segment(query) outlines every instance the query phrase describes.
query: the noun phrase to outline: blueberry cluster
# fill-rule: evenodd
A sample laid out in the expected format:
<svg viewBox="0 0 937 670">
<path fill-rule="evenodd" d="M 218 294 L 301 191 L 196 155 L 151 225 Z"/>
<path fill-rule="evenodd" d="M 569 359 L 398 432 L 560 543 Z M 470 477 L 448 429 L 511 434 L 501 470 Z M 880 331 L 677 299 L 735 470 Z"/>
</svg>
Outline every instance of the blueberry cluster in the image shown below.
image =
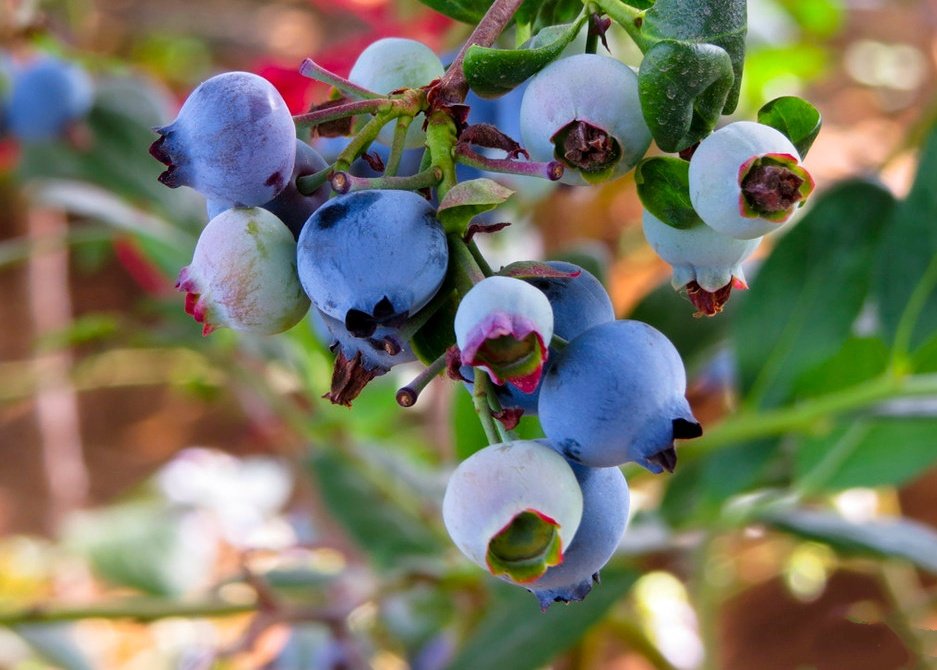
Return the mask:
<svg viewBox="0 0 937 670">
<path fill-rule="evenodd" d="M 411 406 L 429 381 L 444 372 L 463 383 L 471 395 L 490 444 L 461 463 L 450 478 L 443 505 L 444 524 L 461 552 L 494 575 L 533 591 L 542 605 L 585 598 L 620 541 L 628 519 L 629 489 L 619 466 L 633 462 L 654 473 L 675 470 L 677 442 L 703 433 L 686 399 L 686 372 L 677 350 L 661 332 L 639 321 L 617 320 L 608 292 L 592 274 L 572 263 L 523 261 L 493 272 L 472 238 L 507 225 L 479 215 L 499 207 L 513 192 L 486 176 L 501 173 L 584 186 L 618 178 L 649 160 L 643 157 L 662 128 L 648 122 L 643 76 L 615 59 L 590 53 L 560 57 L 558 52 L 497 108 L 466 90 L 461 53 L 448 69 L 421 43 L 397 38 L 380 40 L 365 49 L 345 80 L 307 59 L 299 71 L 333 86 L 332 99 L 294 118 L 273 86 L 256 75 L 234 71 L 211 78 L 193 91 L 173 122 L 160 128 L 150 153 L 167 167 L 159 179 L 169 187 L 191 186 L 207 198 L 209 217 L 191 263 L 179 275 L 178 288 L 187 293 L 186 309 L 208 333 L 219 325 L 257 333 L 276 333 L 296 325 L 308 311 L 336 355 L 329 400 L 349 406 L 369 381 L 397 364 L 420 359 L 428 367 L 397 395 L 401 406 Z M 702 314 L 718 313 L 732 286 L 745 286 L 740 264 L 754 249 L 760 237 L 791 217 L 813 188 L 796 149 L 783 134 L 765 125 L 738 121 L 681 150 L 680 158 L 669 159 L 667 185 L 686 183 L 669 201 L 651 193 L 643 227 L 650 245 L 674 267 L 674 284 L 686 290 Z M 520 441 L 512 431 L 523 414 L 539 416 L 545 439 Z M 296 135 L 308 129 L 330 146 L 328 161 Z M 682 198 L 692 215 L 669 220 Z M 412 171 L 402 169 L 408 152 L 416 152 Z M 685 137 L 709 134 L 694 125 Z"/>
<path fill-rule="evenodd" d="M 7 134 L 21 142 L 37 142 L 57 139 L 65 135 L 71 127 L 88 113 L 92 105 L 94 92 L 92 79 L 80 65 L 51 55 L 33 55 L 26 58 L 16 58 L 5 52 L 0 52 L 0 136 Z"/>
</svg>

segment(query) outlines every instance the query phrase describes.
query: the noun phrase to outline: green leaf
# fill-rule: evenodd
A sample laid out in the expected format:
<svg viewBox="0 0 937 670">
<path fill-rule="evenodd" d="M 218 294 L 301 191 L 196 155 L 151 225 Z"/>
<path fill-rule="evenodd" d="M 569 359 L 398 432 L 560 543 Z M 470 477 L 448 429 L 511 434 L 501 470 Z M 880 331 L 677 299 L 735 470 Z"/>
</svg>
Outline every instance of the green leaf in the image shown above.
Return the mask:
<svg viewBox="0 0 937 670">
<path fill-rule="evenodd" d="M 794 382 L 793 393 L 798 398 L 815 397 L 843 389 L 875 378 L 886 370 L 889 360 L 888 346 L 881 339 L 874 337 L 851 337 L 845 341 L 839 351 L 831 357 L 812 368 L 804 370 Z"/>
<path fill-rule="evenodd" d="M 661 221 L 675 228 L 685 229 L 704 224 L 693 208 L 689 197 L 688 162 L 679 158 L 658 156 L 642 160 L 635 170 L 635 180 L 638 194 L 645 209 Z"/>
<path fill-rule="evenodd" d="M 573 646 L 595 624 L 602 619 L 608 610 L 628 592 L 638 577 L 631 571 L 606 569 L 602 571 L 601 581 L 582 602 L 571 603 L 567 608 L 556 604 L 541 614 L 536 598 L 525 590 L 516 586 L 493 584 L 493 601 L 486 609 L 486 614 L 448 666 L 447 670 L 476 670 L 482 668 L 509 668 L 513 670 L 532 670 L 545 666 L 557 655 Z"/>
<path fill-rule="evenodd" d="M 908 197 L 899 203 L 889 220 L 879 248 L 874 270 L 879 316 L 889 341 L 894 341 L 899 331 L 899 325 L 905 318 L 905 337 L 912 348 L 919 346 L 937 330 L 937 277 L 934 273 L 937 268 L 937 190 L 934 186 L 934 176 L 937 172 L 937 126 L 934 126 L 922 150 L 916 178 Z"/>
<path fill-rule="evenodd" d="M 475 24 L 479 22 L 491 4 L 492 0 L 420 0 L 420 2 L 434 10 L 458 21 L 471 24 Z"/>
<path fill-rule="evenodd" d="M 356 543 L 380 569 L 399 568 L 403 559 L 433 555 L 439 548 L 436 538 L 423 521 L 405 509 L 394 499 L 377 488 L 365 475 L 360 467 L 349 457 L 330 450 L 318 450 L 308 462 L 325 506 Z"/>
<path fill-rule="evenodd" d="M 639 45 L 645 53 L 656 43 L 662 40 L 701 44 L 706 43 L 718 46 L 727 52 L 731 60 L 734 80 L 722 110 L 725 115 L 731 113 L 737 105 L 743 70 L 745 51 L 745 37 L 747 29 L 747 0 L 657 0 L 652 7 L 645 12 L 638 40 Z"/>
<path fill-rule="evenodd" d="M 890 193 L 880 186 L 862 181 L 854 180 L 841 183 L 824 193 L 799 223 L 781 239 L 752 282 L 749 299 L 744 301 L 731 326 L 741 384 L 751 405 L 775 406 L 790 398 L 794 383 L 801 375 L 834 356 L 851 336 L 853 325 L 865 301 L 870 282 L 869 269 L 883 224 L 889 215 L 894 202 Z"/>
<path fill-rule="evenodd" d="M 800 482 L 807 480 L 811 491 L 832 491 L 858 487 L 899 486 L 914 478 L 937 462 L 937 452 L 934 448 L 934 437 L 937 433 L 937 419 L 930 417 L 882 417 L 837 426 L 825 433 L 803 439 L 796 452 L 795 463 L 796 480 Z"/>
<path fill-rule="evenodd" d="M 494 209 L 502 204 L 510 198 L 515 192 L 488 178 L 479 178 L 458 183 L 448 191 L 438 207 L 438 218 L 447 232 L 464 233 L 471 219 L 480 214 Z"/>
<path fill-rule="evenodd" d="M 803 509 L 766 512 L 761 519 L 782 530 L 807 538 L 825 543 L 845 553 L 902 558 L 927 571 L 937 574 L 937 531 L 927 525 L 906 519 L 876 520 L 852 523 L 835 514 Z"/>
<path fill-rule="evenodd" d="M 783 96 L 770 101 L 760 108 L 757 114 L 757 119 L 759 123 L 773 127 L 784 134 L 794 145 L 802 159 L 806 156 L 820 130 L 822 123 L 822 118 L 820 113 L 812 104 L 796 96 Z"/>
<path fill-rule="evenodd" d="M 581 16 L 576 22 L 544 28 L 525 45 L 517 49 L 498 49 L 473 45 L 467 50 L 463 65 L 465 75 L 471 89 L 482 97 L 497 97 L 510 91 L 538 72 L 559 56 L 563 50 L 579 33 L 586 20 L 586 16 Z"/>
<path fill-rule="evenodd" d="M 639 92 L 644 119 L 659 147 L 664 151 L 675 152 L 691 146 L 711 133 L 718 120 L 734 82 L 732 62 L 728 53 L 721 47 L 709 43 L 695 44 L 663 39 L 647 50 L 638 74 Z"/>
</svg>

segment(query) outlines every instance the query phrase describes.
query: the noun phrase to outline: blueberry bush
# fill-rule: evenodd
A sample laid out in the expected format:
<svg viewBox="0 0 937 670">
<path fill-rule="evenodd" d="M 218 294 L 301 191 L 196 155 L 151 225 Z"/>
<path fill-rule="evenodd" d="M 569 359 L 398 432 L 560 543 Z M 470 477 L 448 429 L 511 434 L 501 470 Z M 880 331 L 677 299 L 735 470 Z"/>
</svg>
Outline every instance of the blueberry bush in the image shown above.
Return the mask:
<svg viewBox="0 0 937 670">
<path fill-rule="evenodd" d="M 337 27 L 346 8 L 367 28 L 361 41 L 308 54 L 288 67 L 243 62 L 229 69 L 180 37 L 129 53 L 70 45 L 52 22 L 25 10 L 0 32 L 0 156 L 13 233 L 0 240 L 0 272 L 27 270 L 30 286 L 60 272 L 51 301 L 29 289 L 38 343 L 28 360 L 3 363 L 0 408 L 35 405 L 50 508 L 45 539 L 0 546 L 0 564 L 42 555 L 41 565 L 0 580 L 0 617 L 12 667 L 124 667 L 122 653 L 96 625 L 112 621 L 141 665 L 195 668 L 587 668 L 634 662 L 657 668 L 932 667 L 937 663 L 937 518 L 910 491 L 933 493 L 937 440 L 937 131 L 925 114 L 875 164 L 836 173 L 820 109 L 789 82 L 820 76 L 808 60 L 835 54 L 840 4 L 720 0 L 425 0 L 362 7 L 348 2 L 311 4 Z M 103 496 L 79 426 L 80 395 L 141 388 L 170 390 L 202 425 L 214 408 L 228 408 L 225 437 L 176 438 L 119 490 Z M 132 290 L 123 311 L 69 312 L 68 265 L 98 271 L 112 261 Z M 861 81 L 871 47 L 859 45 L 844 58 Z M 596 236 L 596 203 L 608 202 L 616 223 Z M 841 650 L 820 648 L 816 631 L 848 641 Z M 62 588 L 71 564 L 83 588 Z M 188 633 L 164 632 L 182 617 Z"/>
</svg>

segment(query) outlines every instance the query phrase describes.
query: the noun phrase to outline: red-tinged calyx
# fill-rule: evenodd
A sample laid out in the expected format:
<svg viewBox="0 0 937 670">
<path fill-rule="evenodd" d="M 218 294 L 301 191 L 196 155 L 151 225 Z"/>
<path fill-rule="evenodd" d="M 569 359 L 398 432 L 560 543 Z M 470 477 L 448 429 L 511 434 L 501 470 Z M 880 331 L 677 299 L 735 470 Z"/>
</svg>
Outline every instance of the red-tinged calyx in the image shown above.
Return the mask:
<svg viewBox="0 0 937 670">
<path fill-rule="evenodd" d="M 522 584 L 533 582 L 543 575 L 550 567 L 561 564 L 563 560 L 562 542 L 559 535 L 559 524 L 552 518 L 534 509 L 528 509 L 518 514 L 489 541 L 486 562 L 491 575 L 509 577 L 512 581 Z"/>
<path fill-rule="evenodd" d="M 562 128 L 551 138 L 555 147 L 555 157 L 563 163 L 580 171 L 584 179 L 590 182 L 601 182 L 608 178 L 621 158 L 621 149 L 617 141 L 604 130 L 581 120 L 574 120 Z"/>
<path fill-rule="evenodd" d="M 494 382 L 500 385 L 510 382 L 524 393 L 532 393 L 538 385 L 549 351 L 542 338 L 531 321 L 525 318 L 498 312 L 490 315 L 470 334 L 467 345 L 461 352 L 462 361 L 469 365 L 486 369 Z"/>
<path fill-rule="evenodd" d="M 196 322 L 202 324 L 202 335 L 207 336 L 216 329 L 216 324 L 211 323 L 209 319 L 209 308 L 196 281 L 192 276 L 187 265 L 179 273 L 175 287 L 178 291 L 186 293 L 184 306 L 185 312 L 194 318 Z"/>
<path fill-rule="evenodd" d="M 733 276 L 729 283 L 713 292 L 703 289 L 695 280 L 688 283 L 685 288 L 688 298 L 697 309 L 693 316 L 698 318 L 704 316 L 712 317 L 721 312 L 729 298 L 733 289 L 744 290 L 749 287 L 743 280 Z"/>
<path fill-rule="evenodd" d="M 739 209 L 742 216 L 749 218 L 760 218 L 777 223 L 784 223 L 798 207 L 800 207 L 813 191 L 815 183 L 809 172 L 800 165 L 796 157 L 789 154 L 775 153 L 752 157 L 741 166 L 739 172 L 739 183 L 741 190 L 739 201 Z"/>
</svg>

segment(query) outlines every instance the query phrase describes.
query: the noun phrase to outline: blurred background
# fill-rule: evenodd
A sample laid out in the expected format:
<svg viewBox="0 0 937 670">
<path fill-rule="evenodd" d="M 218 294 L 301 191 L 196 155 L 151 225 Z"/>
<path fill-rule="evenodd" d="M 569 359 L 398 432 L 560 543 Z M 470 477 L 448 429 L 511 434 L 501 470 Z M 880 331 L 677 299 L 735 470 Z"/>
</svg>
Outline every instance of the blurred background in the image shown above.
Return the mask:
<svg viewBox="0 0 937 670">
<path fill-rule="evenodd" d="M 625 469 L 632 492 L 632 521 L 623 543 L 589 599 L 540 614 L 531 594 L 502 585 L 466 562 L 447 538 L 438 511 L 448 472 L 485 441 L 467 393 L 439 378 L 410 410 L 396 406 L 395 391 L 421 370 L 407 365 L 373 381 L 349 410 L 325 402 L 333 358 L 307 321 L 274 338 L 247 337 L 222 329 L 203 339 L 172 286 L 207 219 L 201 195 L 157 183 L 162 167 L 147 154 L 154 126 L 168 124 L 193 86 L 221 70 L 250 70 L 272 80 L 296 114 L 327 98 L 327 88 L 296 73 L 305 56 L 345 75 L 363 47 L 381 36 L 411 37 L 450 55 L 471 30 L 411 0 L 0 1 L 0 40 L 7 54 L 45 50 L 82 65 L 94 79 L 94 106 L 67 137 L 40 143 L 0 142 L 0 668 L 273 668 L 476 668 L 728 668 L 937 668 L 937 269 L 937 140 L 928 142 L 937 98 L 937 4 L 927 0 L 750 0 L 749 45 L 738 118 L 752 119 L 760 106 L 778 95 L 802 95 L 822 111 L 824 126 L 806 162 L 819 187 L 810 211 L 789 234 L 765 241 L 747 270 L 752 290 L 734 295 L 723 315 L 701 320 L 669 284 L 669 269 L 644 242 L 632 176 L 589 190 L 516 183 L 519 195 L 498 215 L 513 225 L 484 242 L 493 266 L 535 257 L 579 261 L 604 280 L 620 318 L 639 318 L 666 332 L 683 354 L 690 377 L 689 399 L 708 434 L 682 447 L 675 476 Z M 641 58 L 623 33 L 610 33 L 612 54 L 633 65 Z M 521 434 L 540 435 L 535 419 L 524 418 Z"/>
</svg>

